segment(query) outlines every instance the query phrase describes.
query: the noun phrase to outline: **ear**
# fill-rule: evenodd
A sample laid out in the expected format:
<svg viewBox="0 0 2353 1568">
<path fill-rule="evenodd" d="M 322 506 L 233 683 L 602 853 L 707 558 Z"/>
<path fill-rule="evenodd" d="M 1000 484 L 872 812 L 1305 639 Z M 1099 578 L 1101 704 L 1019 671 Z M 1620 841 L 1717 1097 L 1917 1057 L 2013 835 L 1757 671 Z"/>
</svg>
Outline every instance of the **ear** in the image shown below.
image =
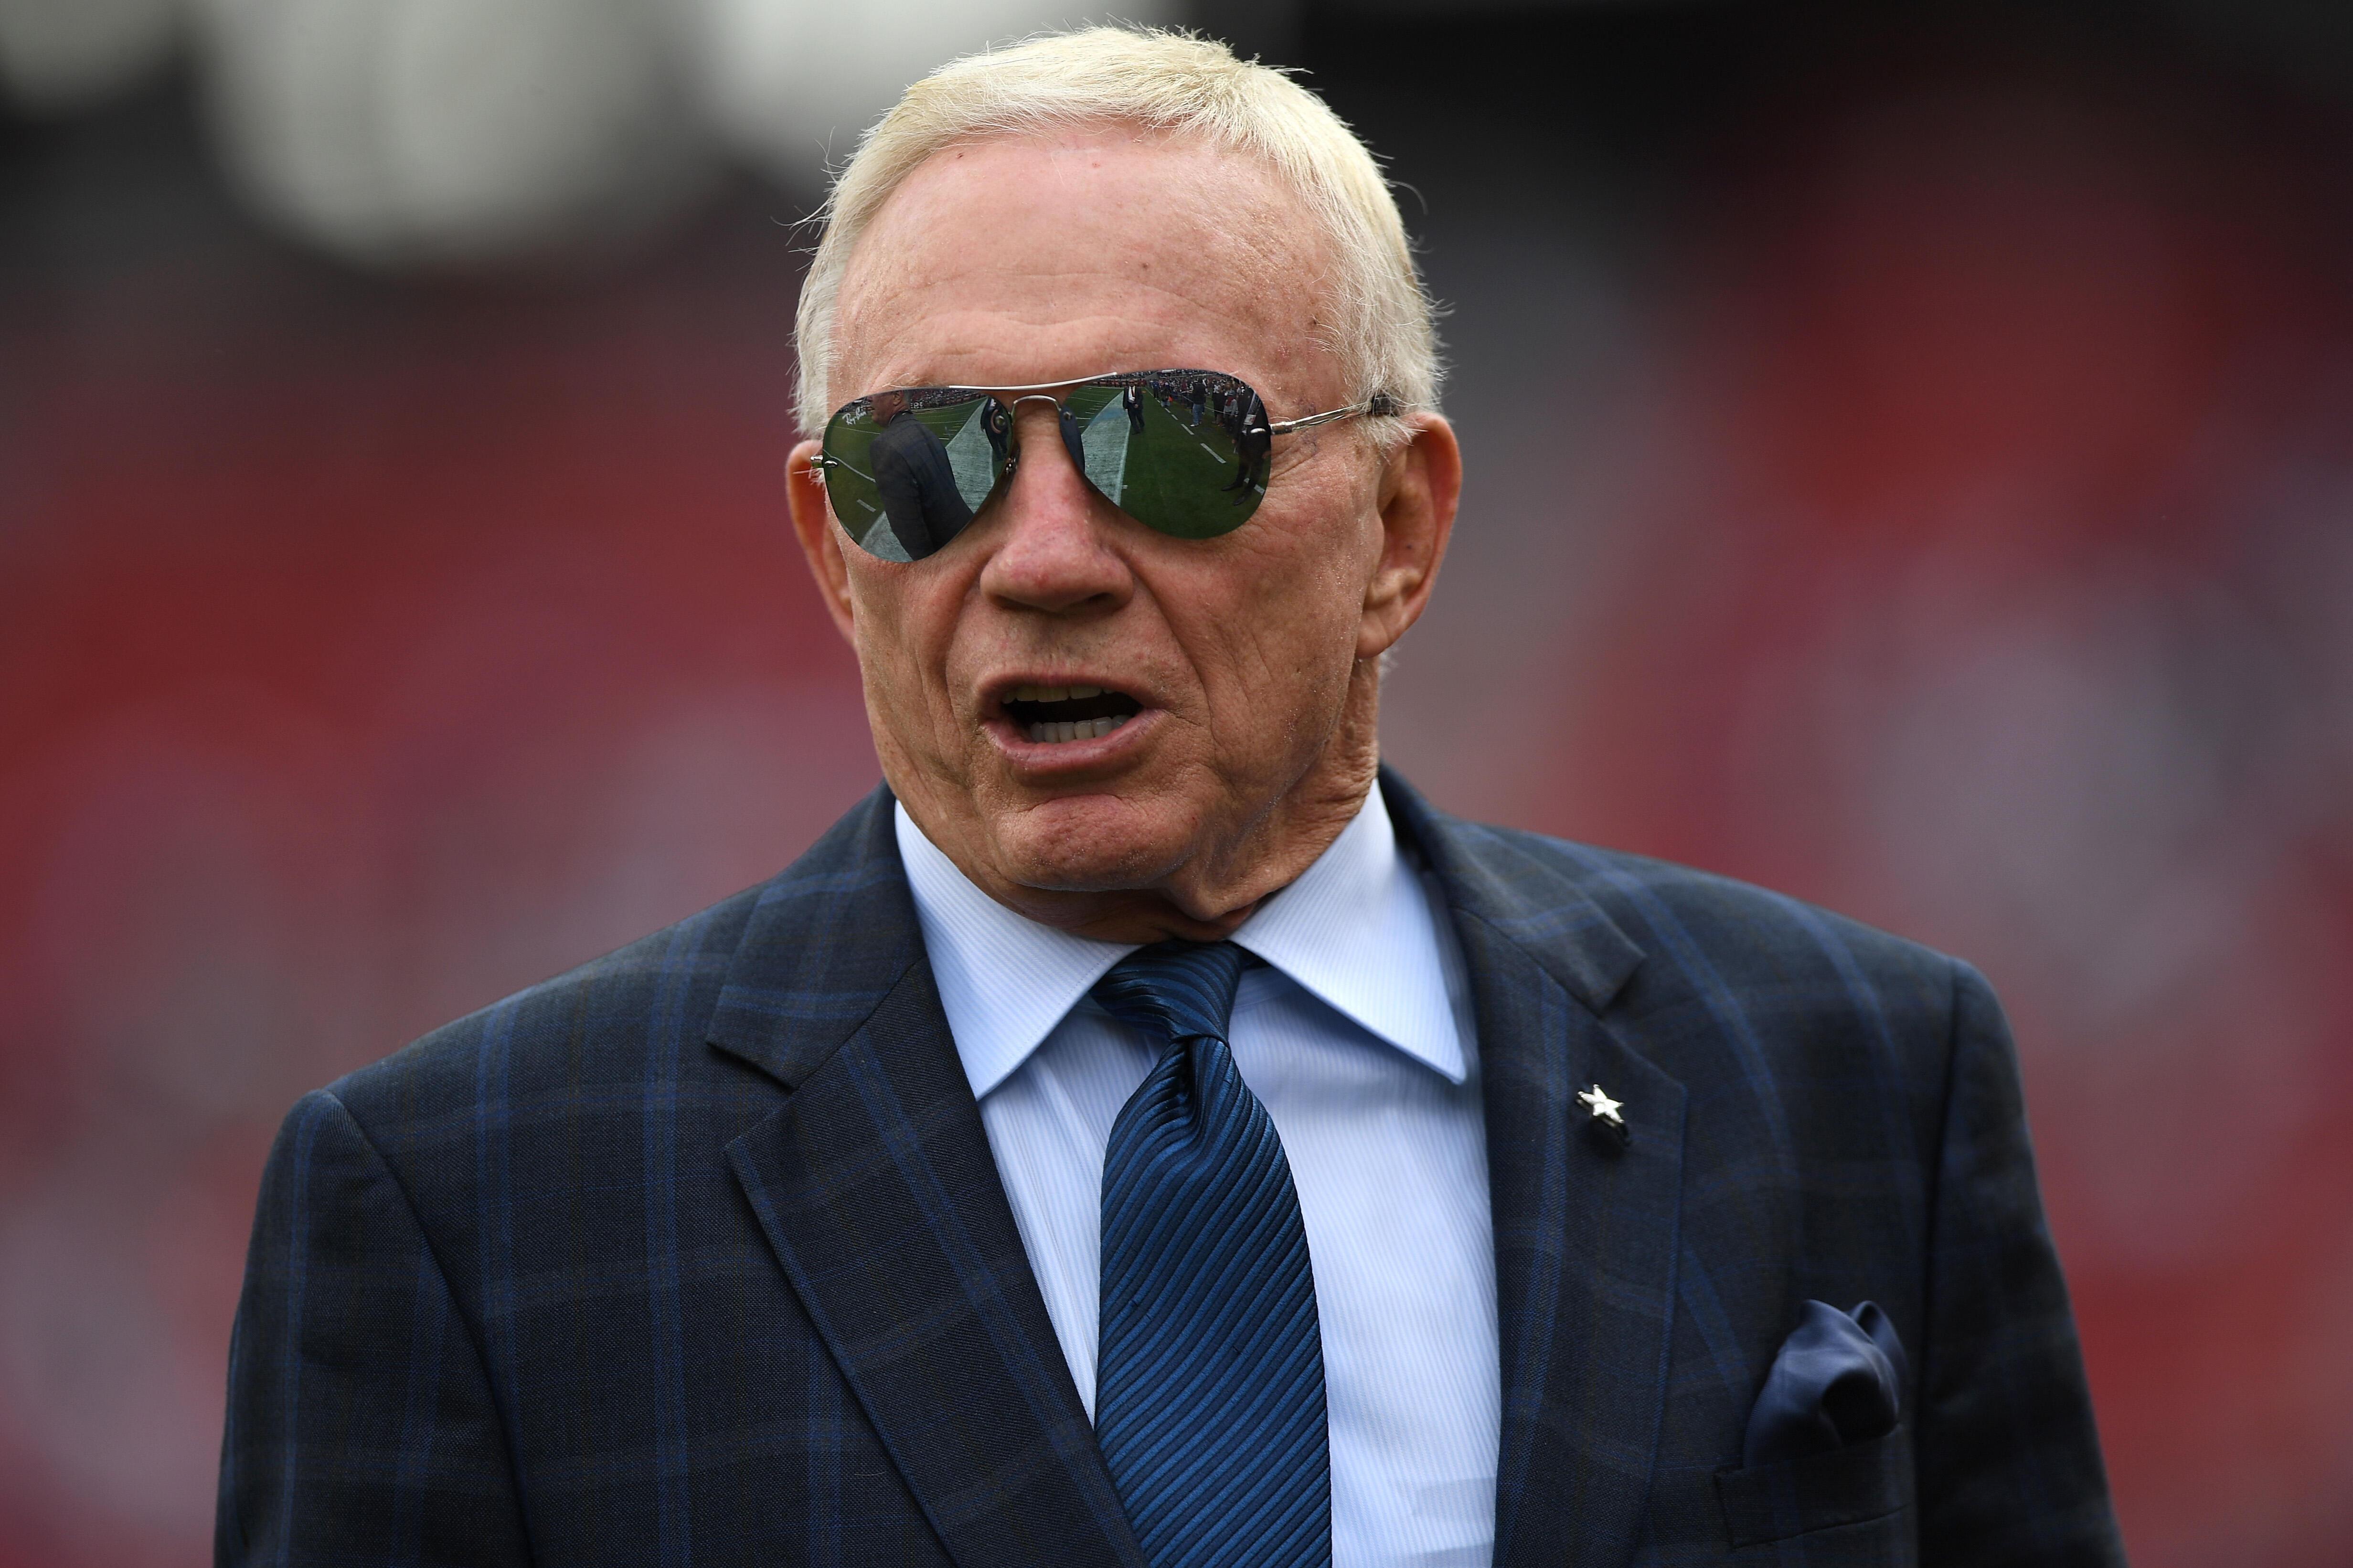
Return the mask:
<svg viewBox="0 0 2353 1568">
<path fill-rule="evenodd" d="M 1382 470 L 1377 504 L 1382 533 L 1381 553 L 1366 586 L 1356 653 L 1359 660 L 1375 658 L 1393 646 L 1419 616 L 1428 603 L 1451 533 L 1460 497 L 1461 468 L 1459 446 L 1450 423 L 1433 412 L 1405 416 L 1412 437 L 1390 454 Z"/>
<path fill-rule="evenodd" d="M 854 646 L 852 608 L 840 531 L 834 522 L 818 459 L 821 448 L 816 441 L 803 441 L 795 447 L 787 458 L 786 474 L 788 507 L 793 523 L 818 588 L 841 635 Z"/>
</svg>

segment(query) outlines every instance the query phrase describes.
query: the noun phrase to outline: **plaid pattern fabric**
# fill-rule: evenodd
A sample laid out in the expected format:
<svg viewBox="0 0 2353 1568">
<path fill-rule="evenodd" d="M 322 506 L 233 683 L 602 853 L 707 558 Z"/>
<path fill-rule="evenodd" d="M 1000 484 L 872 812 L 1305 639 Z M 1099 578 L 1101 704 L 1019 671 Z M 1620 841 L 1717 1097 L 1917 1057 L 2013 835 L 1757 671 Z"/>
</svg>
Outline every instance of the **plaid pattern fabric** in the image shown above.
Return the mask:
<svg viewBox="0 0 2353 1568">
<path fill-rule="evenodd" d="M 892 832 L 889 796 L 879 791 L 776 879 L 437 1033 L 298 1103 L 269 1159 L 232 1348 L 216 1550 L 220 1563 L 1142 1563 L 1029 1268 L 931 979 Z M 1985 984 L 1963 965 L 1778 897 L 1672 867 L 1442 817 L 1387 775 L 1391 811 L 1441 878 L 1473 977 L 1487 1102 L 1504 1393 L 1498 1563 L 2107 1563 L 2118 1559 L 2065 1293 L 2040 1214 L 2010 1043 Z M 1879 1442 L 1779 1467 L 1737 1469 L 1747 1411 L 1806 1299 L 1880 1303 L 1913 1354 L 1903 1425 Z M 1597 1083 L 1623 1104 L 1629 1140 L 1601 1136 L 1575 1094 Z"/>
</svg>

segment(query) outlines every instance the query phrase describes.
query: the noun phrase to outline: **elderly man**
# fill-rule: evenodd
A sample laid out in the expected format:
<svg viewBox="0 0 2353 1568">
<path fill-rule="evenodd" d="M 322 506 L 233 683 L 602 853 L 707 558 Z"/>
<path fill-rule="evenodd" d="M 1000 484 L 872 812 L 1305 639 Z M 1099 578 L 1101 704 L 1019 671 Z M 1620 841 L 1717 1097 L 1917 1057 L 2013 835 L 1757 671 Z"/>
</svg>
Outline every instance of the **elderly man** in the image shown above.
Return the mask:
<svg viewBox="0 0 2353 1568">
<path fill-rule="evenodd" d="M 841 176 L 799 317 L 806 441 L 790 460 L 790 511 L 828 607 L 857 651 L 885 785 L 773 881 L 423 1040 L 301 1102 L 271 1157 L 235 1342 L 217 1541 L 223 1563 L 948 1563 L 979 1564 L 2098 1563 L 2117 1554 L 2066 1298 L 2038 1207 L 2011 1049 L 1990 994 L 1967 967 L 1788 900 L 1685 870 L 1445 817 L 1377 763 L 1378 662 L 1426 606 L 1456 510 L 1459 454 L 1436 400 L 1430 316 L 1377 166 L 1324 105 L 1283 77 L 1186 37 L 1096 29 L 962 61 L 911 89 Z M 925 551 L 881 549 L 870 462 L 876 400 L 924 408 L 972 521 Z M 1209 386 L 1267 415 L 1263 489 L 1226 489 L 1235 456 L 1176 417 L 1093 421 L 1135 386 Z"/>
</svg>

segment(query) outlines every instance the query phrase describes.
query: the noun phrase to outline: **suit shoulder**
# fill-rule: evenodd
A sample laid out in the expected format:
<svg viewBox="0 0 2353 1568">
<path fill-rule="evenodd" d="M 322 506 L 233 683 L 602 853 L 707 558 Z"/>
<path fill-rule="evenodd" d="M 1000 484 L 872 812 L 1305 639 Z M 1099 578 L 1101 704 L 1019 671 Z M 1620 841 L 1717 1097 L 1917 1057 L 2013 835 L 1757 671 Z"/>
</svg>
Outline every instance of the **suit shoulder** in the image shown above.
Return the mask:
<svg viewBox="0 0 2353 1568">
<path fill-rule="evenodd" d="M 488 1072 L 531 1080 L 554 1074 L 589 1082 L 623 1077 L 641 1080 L 648 1054 L 665 1036 L 700 1045 L 741 936 L 758 901 L 786 879 L 782 874 L 606 954 L 448 1023 L 326 1087 L 364 1127 L 390 1115 L 406 1121 L 434 1114 L 438 1108 L 475 1105 Z"/>
<path fill-rule="evenodd" d="M 1599 970 L 1605 983 L 1585 993 L 1591 1006 L 1679 1080 L 1722 1086 L 1770 1079 L 1788 1086 L 1885 1081 L 1904 1085 L 1906 1100 L 1933 1120 L 1957 1043 L 1973 1029 L 2003 1038 L 1998 1005 L 1976 971 L 1927 947 L 1767 889 L 1671 862 L 1507 828 L 1474 828 L 1467 840 L 1491 885 L 1484 905 L 1518 910 L 1521 917 L 1500 934 L 1527 949 L 1554 948 L 1553 973 L 1565 982 Z M 1835 1120 L 1842 1090 L 1808 1099 L 1814 1110 Z M 1610 965 L 1579 964 L 1578 954 L 1612 953 Z M 1496 882 L 1510 889 L 1508 901 L 1491 891 Z"/>
<path fill-rule="evenodd" d="M 601 1085 L 640 1094 L 656 1068 L 673 1081 L 694 1071 L 741 951 L 762 941 L 788 949 L 812 941 L 896 864 L 889 794 L 878 789 L 843 816 L 792 864 L 766 880 L 598 958 L 428 1033 L 400 1050 L 328 1086 L 364 1124 L 382 1117 L 410 1123 L 442 1113 L 478 1114 L 486 1097 L 576 1096 Z"/>
<path fill-rule="evenodd" d="M 1649 954 L 1678 966 L 1713 969 L 1728 980 L 1824 968 L 1872 983 L 1924 986 L 1947 998 L 1957 976 L 1975 978 L 1975 971 L 1932 948 L 1778 891 L 1673 862 L 1521 830 L 1483 826 L 1475 828 L 1499 851 L 1558 878 L 1599 909 Z"/>
</svg>

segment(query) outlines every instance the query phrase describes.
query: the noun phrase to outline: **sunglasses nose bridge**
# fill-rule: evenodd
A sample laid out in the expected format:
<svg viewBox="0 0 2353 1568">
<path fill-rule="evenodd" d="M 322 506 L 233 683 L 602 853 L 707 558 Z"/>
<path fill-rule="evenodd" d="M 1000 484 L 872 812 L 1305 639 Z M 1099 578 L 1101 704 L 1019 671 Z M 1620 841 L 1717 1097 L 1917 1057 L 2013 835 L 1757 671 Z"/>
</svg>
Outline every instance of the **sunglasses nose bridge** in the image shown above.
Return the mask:
<svg viewBox="0 0 2353 1568">
<path fill-rule="evenodd" d="M 1061 446 L 1073 468 L 1084 478 L 1085 461 L 1076 427 L 1061 395 L 1034 391 L 1006 399 L 1008 438 L 1005 471 L 1008 477 L 1017 470 L 1025 454 L 1025 426 L 1044 425 L 1027 433 L 1039 441 L 1041 450 Z M 1041 408 L 1027 411 L 1029 416 L 1025 420 L 1023 405 L 1043 405 Z"/>
<path fill-rule="evenodd" d="M 1059 424 L 1062 407 L 1060 398 L 1053 395 L 1042 393 L 1027 393 L 1005 400 L 1007 423 L 1011 436 L 1011 455 L 1018 457 L 1021 449 L 1025 425 L 1033 424 L 1042 416 L 1050 428 Z M 1032 409 L 1024 405 L 1042 405 Z"/>
</svg>

